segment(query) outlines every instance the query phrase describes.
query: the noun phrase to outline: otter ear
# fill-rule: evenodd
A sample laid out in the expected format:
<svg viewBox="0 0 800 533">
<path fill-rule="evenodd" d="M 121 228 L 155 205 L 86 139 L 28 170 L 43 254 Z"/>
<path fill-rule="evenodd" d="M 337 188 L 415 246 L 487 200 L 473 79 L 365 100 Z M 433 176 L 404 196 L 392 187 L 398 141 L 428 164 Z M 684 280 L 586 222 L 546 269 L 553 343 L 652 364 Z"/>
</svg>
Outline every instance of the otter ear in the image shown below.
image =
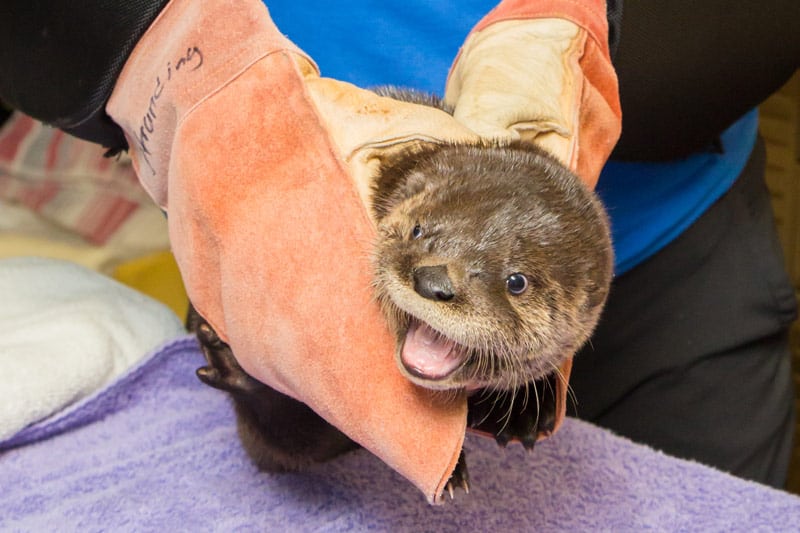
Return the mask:
<svg viewBox="0 0 800 533">
<path fill-rule="evenodd" d="M 430 176 L 418 169 L 422 167 L 427 168 L 431 165 L 426 163 L 435 152 L 441 149 L 440 145 L 432 144 L 410 146 L 396 151 L 387 151 L 380 155 L 378 172 L 373 179 L 372 188 L 372 201 L 373 213 L 377 220 L 381 220 L 401 202 L 424 191 L 432 185 Z"/>
<path fill-rule="evenodd" d="M 417 170 L 407 173 L 406 179 L 401 189 L 401 193 L 404 199 L 406 199 L 416 195 L 432 187 L 430 177 Z"/>
<path fill-rule="evenodd" d="M 373 190 L 373 211 L 377 220 L 381 220 L 398 205 L 404 201 L 432 187 L 430 180 L 422 171 L 411 170 L 405 173 L 390 171 L 386 172 L 377 182 Z"/>
<path fill-rule="evenodd" d="M 424 172 L 410 168 L 416 162 L 410 159 L 402 162 L 403 166 L 398 165 L 384 167 L 382 174 L 378 176 L 373 185 L 372 192 L 372 209 L 376 219 L 381 220 L 401 203 L 431 187 L 430 177 L 426 176 Z"/>
</svg>

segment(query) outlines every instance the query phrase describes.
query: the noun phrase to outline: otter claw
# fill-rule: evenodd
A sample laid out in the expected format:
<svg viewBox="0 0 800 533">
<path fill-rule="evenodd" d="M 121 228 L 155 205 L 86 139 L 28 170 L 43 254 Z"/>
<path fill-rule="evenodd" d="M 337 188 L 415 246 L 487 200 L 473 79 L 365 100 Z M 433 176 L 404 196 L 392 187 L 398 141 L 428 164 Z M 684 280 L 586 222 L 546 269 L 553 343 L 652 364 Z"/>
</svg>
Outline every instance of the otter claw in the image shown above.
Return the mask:
<svg viewBox="0 0 800 533">
<path fill-rule="evenodd" d="M 508 445 L 508 443 L 512 440 L 513 436 L 509 431 L 505 430 L 495 435 L 495 440 L 498 445 L 504 448 Z"/>
<path fill-rule="evenodd" d="M 469 476 L 463 449 L 460 454 L 456 465 L 445 487 L 445 489 L 448 493 L 452 501 L 455 496 L 455 490 L 460 487 L 467 494 L 469 494 Z"/>
<path fill-rule="evenodd" d="M 215 330 L 206 322 L 201 322 L 197 327 L 196 335 L 204 345 L 217 348 L 224 344 L 219 337 Z"/>
<path fill-rule="evenodd" d="M 520 439 L 523 446 L 527 451 L 533 451 L 534 448 L 537 441 L 536 435 L 526 435 Z"/>
<path fill-rule="evenodd" d="M 221 380 L 220 374 L 218 370 L 209 366 L 205 366 L 197 369 L 196 372 L 197 377 L 204 383 L 207 385 L 217 388 Z"/>
</svg>

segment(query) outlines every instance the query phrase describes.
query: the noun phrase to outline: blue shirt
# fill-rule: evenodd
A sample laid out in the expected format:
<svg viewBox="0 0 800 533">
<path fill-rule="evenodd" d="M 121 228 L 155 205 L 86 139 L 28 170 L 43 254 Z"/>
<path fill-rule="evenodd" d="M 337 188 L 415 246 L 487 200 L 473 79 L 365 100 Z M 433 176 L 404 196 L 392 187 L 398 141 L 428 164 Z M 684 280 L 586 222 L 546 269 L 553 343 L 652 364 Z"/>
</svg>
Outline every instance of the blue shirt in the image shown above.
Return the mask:
<svg viewBox="0 0 800 533">
<path fill-rule="evenodd" d="M 650 257 L 671 242 L 687 228 L 730 188 L 746 164 L 756 139 L 758 122 L 757 110 L 752 110 L 727 129 L 721 136 L 723 153 L 699 153 L 680 160 L 661 163 L 637 163 L 609 161 L 602 172 L 596 189 L 608 211 L 611 221 L 615 255 L 615 274 L 623 273 Z"/>
<path fill-rule="evenodd" d="M 270 12 L 279 29 L 316 61 L 323 75 L 367 87 L 389 84 L 414 88 L 442 95 L 449 68 L 461 45 L 473 26 L 497 4 L 500 0 L 346 0 L 335 2 L 316 0 L 266 0 Z M 724 154 L 704 153 L 668 163 L 635 163 L 609 162 L 603 171 L 598 186 L 598 192 L 609 210 L 616 257 L 616 273 L 621 274 L 656 253 L 684 231 L 730 187 L 743 168 L 754 145 L 757 126 L 757 116 L 754 110 L 742 118 L 722 135 Z"/>
<path fill-rule="evenodd" d="M 317 0 L 264 0 L 274 21 L 281 31 L 315 60 L 324 76 L 350 82 L 365 88 L 388 84 L 419 89 L 442 96 L 449 68 L 461 45 L 474 25 L 497 4 L 499 0 L 345 0 L 336 2 Z"/>
</svg>

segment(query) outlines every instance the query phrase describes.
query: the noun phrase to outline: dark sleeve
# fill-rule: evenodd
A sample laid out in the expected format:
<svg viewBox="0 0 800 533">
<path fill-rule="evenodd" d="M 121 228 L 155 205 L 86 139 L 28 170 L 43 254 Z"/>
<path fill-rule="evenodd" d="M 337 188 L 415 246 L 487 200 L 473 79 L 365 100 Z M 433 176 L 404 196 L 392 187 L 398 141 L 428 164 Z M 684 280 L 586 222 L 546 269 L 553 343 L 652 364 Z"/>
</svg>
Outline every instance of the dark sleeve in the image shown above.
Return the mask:
<svg viewBox="0 0 800 533">
<path fill-rule="evenodd" d="M 621 138 L 611 158 L 633 160 L 661 160 L 678 158 L 709 147 L 730 124 L 760 103 L 781 86 L 800 65 L 800 0 L 702 0 L 639 0 L 626 2 L 618 37 L 619 45 L 613 62 L 619 78 L 623 120 Z"/>
<path fill-rule="evenodd" d="M 156 17 L 168 0 L 3 0 L 0 10 L 0 99 L 12 107 L 74 135 L 113 148 L 125 147 L 126 143 L 121 131 L 105 113 L 105 106 L 120 72 L 135 44 Z"/>
<path fill-rule="evenodd" d="M 613 61 L 619 45 L 623 8 L 623 0 L 607 0 L 606 4 L 607 10 L 607 15 L 609 30 L 609 37 L 608 35 L 610 54 Z"/>
</svg>

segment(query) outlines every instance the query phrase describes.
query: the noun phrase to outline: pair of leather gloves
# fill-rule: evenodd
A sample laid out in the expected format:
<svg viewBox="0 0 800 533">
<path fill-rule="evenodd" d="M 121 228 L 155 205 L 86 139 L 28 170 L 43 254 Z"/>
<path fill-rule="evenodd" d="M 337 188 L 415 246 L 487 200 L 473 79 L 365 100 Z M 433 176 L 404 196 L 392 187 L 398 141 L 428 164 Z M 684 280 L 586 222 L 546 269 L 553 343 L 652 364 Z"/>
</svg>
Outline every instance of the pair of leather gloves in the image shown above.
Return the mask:
<svg viewBox="0 0 800 533">
<path fill-rule="evenodd" d="M 410 144 L 483 138 L 525 139 L 549 149 L 592 187 L 619 134 L 620 116 L 616 81 L 608 51 L 604 1 L 504 1 L 483 20 L 469 36 L 453 66 L 446 90 L 446 102 L 455 107 L 454 117 L 436 109 L 385 98 L 343 82 L 321 77 L 313 61 L 279 32 L 260 0 L 243 0 L 234 7 L 226 0 L 172 0 L 142 37 L 124 67 L 106 110 L 125 132 L 138 176 L 155 201 L 167 211 L 173 250 L 193 305 L 231 347 L 240 365 L 252 376 L 305 404 L 417 485 L 431 502 L 439 497 L 460 453 L 466 424 L 466 400 L 440 402 L 402 377 L 394 364 L 394 344 L 372 295 L 370 252 L 376 229 L 368 213 L 369 181 L 382 152 Z"/>
</svg>

